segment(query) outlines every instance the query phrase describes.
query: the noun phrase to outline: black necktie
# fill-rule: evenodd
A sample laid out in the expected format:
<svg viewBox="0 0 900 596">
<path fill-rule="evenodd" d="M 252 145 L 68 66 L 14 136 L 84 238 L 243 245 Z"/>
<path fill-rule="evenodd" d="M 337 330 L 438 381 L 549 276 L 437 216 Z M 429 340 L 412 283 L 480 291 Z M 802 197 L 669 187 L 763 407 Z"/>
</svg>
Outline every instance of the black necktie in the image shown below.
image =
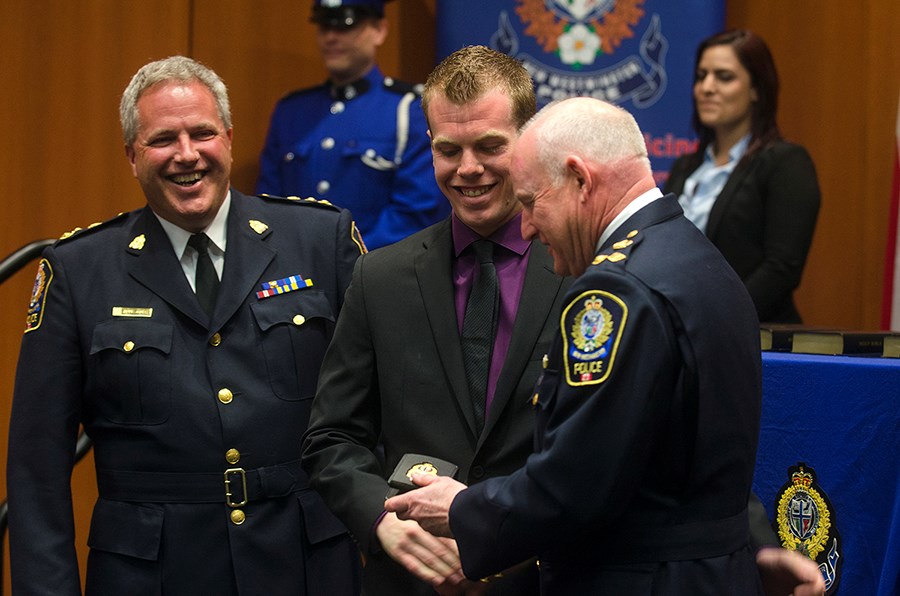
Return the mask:
<svg viewBox="0 0 900 596">
<path fill-rule="evenodd" d="M 486 405 L 487 382 L 493 344 L 497 316 L 499 295 L 497 275 L 493 260 L 494 244 L 488 240 L 478 240 L 471 245 L 479 263 L 478 273 L 469 296 L 464 317 L 462 336 L 462 350 L 469 389 L 472 398 L 477 428 L 480 434 L 484 424 Z"/>
<path fill-rule="evenodd" d="M 208 252 L 209 238 L 203 233 L 194 234 L 189 238 L 188 245 L 196 250 L 198 254 L 195 276 L 195 291 L 201 306 L 206 313 L 211 316 L 215 302 L 219 281 L 217 274 Z"/>
</svg>

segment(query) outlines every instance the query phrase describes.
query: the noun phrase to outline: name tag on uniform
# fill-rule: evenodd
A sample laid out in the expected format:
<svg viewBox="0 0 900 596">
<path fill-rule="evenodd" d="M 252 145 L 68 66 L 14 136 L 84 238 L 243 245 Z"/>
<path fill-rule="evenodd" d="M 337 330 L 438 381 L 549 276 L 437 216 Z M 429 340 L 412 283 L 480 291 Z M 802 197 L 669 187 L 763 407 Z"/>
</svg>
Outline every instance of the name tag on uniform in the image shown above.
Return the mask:
<svg viewBox="0 0 900 596">
<path fill-rule="evenodd" d="M 152 317 L 153 308 L 131 307 L 116 306 L 112 308 L 112 317 L 148 318 Z"/>
</svg>

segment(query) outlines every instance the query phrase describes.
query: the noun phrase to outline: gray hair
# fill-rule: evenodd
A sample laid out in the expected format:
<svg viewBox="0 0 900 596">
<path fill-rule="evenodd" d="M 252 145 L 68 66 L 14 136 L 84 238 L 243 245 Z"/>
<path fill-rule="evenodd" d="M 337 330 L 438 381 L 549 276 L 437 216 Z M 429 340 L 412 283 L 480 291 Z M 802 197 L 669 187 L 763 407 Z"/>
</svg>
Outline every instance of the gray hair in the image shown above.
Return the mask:
<svg viewBox="0 0 900 596">
<path fill-rule="evenodd" d="M 643 134 L 632 115 L 624 109 L 599 100 L 583 98 L 552 101 L 522 127 L 520 134 L 538 123 L 534 132 L 537 143 L 539 160 L 555 186 L 561 184 L 565 174 L 564 157 L 569 154 L 576 154 L 592 161 L 608 163 L 634 159 L 645 165 L 649 172 L 651 167 Z M 569 104 L 561 109 L 559 104 Z"/>
<path fill-rule="evenodd" d="M 230 106 L 226 86 L 219 76 L 212 70 L 193 59 L 182 56 L 173 56 L 146 64 L 137 71 L 124 91 L 120 103 L 120 118 L 125 145 L 130 145 L 135 141 L 140 123 L 137 107 L 137 103 L 143 93 L 149 88 L 159 83 L 170 81 L 186 83 L 196 80 L 205 85 L 210 91 L 215 99 L 219 115 L 226 129 L 232 129 Z"/>
</svg>

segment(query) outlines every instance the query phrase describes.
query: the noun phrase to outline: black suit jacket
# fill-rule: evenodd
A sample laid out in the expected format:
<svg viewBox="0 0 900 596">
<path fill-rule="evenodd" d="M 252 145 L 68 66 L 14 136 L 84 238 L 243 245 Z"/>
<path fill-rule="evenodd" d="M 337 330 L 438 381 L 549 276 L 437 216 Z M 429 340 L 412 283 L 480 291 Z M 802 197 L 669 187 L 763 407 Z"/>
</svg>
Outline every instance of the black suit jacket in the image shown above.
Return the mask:
<svg viewBox="0 0 900 596">
<path fill-rule="evenodd" d="M 12 580 L 16 594 L 80 594 L 69 485 L 76 434 L 81 423 L 93 441 L 100 493 L 91 521 L 86 592 L 100 594 L 298 594 L 353 593 L 355 548 L 344 528 L 328 510 L 299 469 L 271 467 L 300 459 L 299 438 L 306 427 L 319 367 L 360 249 L 349 212 L 315 202 L 249 197 L 232 190 L 224 271 L 211 322 L 200 307 L 163 228 L 149 208 L 134 211 L 56 243 L 44 252 L 42 281 L 33 298 L 31 328 L 22 341 L 11 421 L 8 478 Z M 236 508 L 225 504 L 225 469 L 269 470 L 252 476 L 248 489 L 269 495 Z M 262 283 L 294 275 L 313 280 L 313 287 L 264 298 L 257 297 Z M 235 500 L 241 499 L 240 476 L 232 475 Z"/>
<path fill-rule="evenodd" d="M 465 374 L 455 312 L 451 274 L 452 252 L 451 226 L 449 218 L 398 243 L 367 254 L 358 260 L 331 346 L 326 354 L 309 429 L 304 440 L 303 463 L 329 506 L 347 526 L 368 558 L 364 573 L 365 594 L 433 594 L 433 590 L 400 568 L 372 542 L 372 526 L 382 513 L 388 486 L 386 479 L 404 453 L 415 452 L 447 460 L 459 465 L 458 480 L 470 484 L 517 469 L 531 451 L 534 414 L 531 400 L 536 380 L 555 329 L 560 302 L 568 281 L 552 273 L 552 260 L 541 243 L 532 242 L 525 281 L 509 348 L 482 436 L 477 436 Z M 536 577 L 528 588 L 511 589 L 505 593 L 526 594 L 536 591 Z M 380 443 L 384 449 L 384 465 L 375 454 Z"/>
<path fill-rule="evenodd" d="M 793 300 L 793 292 L 799 284 L 812 239 L 820 203 L 820 194 L 814 165 L 807 151 L 799 145 L 779 141 L 738 164 L 715 202 L 710 214 L 706 233 L 745 283 L 756 307 L 759 318 L 764 322 L 799 323 L 801 319 Z M 663 191 L 681 195 L 686 180 L 695 168 L 690 168 L 688 157 L 682 157 L 675 162 Z"/>
</svg>

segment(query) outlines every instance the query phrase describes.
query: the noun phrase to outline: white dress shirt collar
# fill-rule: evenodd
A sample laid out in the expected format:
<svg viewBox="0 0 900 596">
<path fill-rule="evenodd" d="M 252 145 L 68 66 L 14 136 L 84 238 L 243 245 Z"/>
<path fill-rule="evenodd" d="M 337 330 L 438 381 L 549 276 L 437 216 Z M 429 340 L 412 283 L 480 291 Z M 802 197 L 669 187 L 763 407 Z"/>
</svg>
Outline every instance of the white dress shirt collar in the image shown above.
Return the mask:
<svg viewBox="0 0 900 596">
<path fill-rule="evenodd" d="M 599 239 L 595 248 L 595 252 L 599 251 L 602 246 L 624 222 L 643 207 L 658 199 L 663 197 L 663 193 L 657 188 L 653 188 L 640 195 L 625 207 L 604 230 Z"/>
<path fill-rule="evenodd" d="M 227 222 L 227 216 L 230 208 L 231 194 L 229 190 L 212 223 L 203 231 L 210 238 L 210 255 L 217 253 L 222 256 L 226 250 Z M 192 233 L 185 230 L 154 213 L 169 238 L 178 259 L 182 258 L 187 247 L 187 243 Z"/>
</svg>

